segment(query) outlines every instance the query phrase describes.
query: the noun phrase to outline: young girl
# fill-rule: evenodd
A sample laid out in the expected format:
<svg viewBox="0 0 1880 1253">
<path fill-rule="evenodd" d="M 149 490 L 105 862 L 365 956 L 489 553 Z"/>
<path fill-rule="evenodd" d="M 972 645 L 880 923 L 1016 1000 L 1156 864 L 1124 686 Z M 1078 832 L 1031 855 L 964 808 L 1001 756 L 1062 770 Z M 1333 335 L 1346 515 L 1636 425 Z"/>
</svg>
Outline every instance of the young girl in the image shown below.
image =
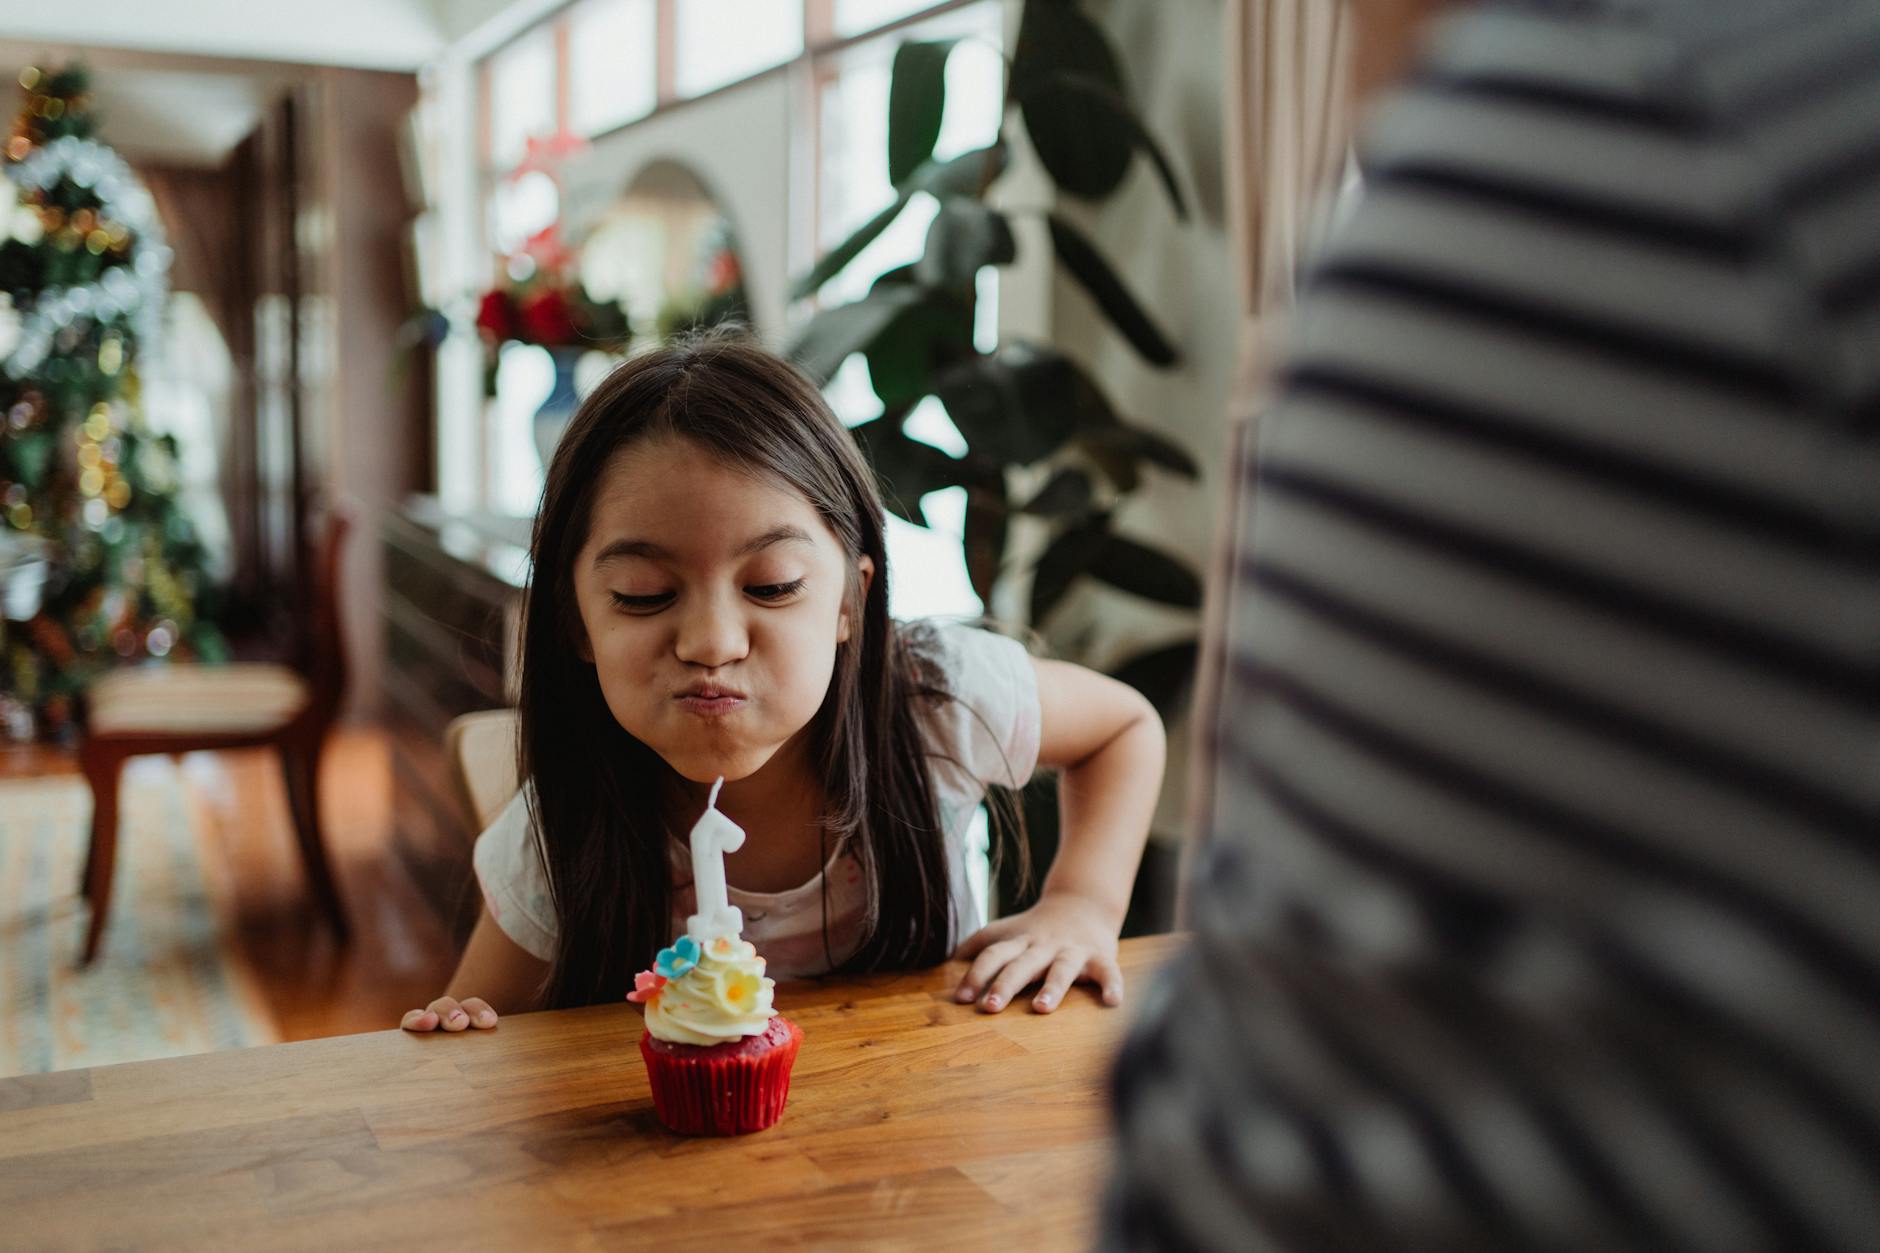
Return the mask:
<svg viewBox="0 0 1880 1253">
<path fill-rule="evenodd" d="M 478 842 L 474 858 L 485 906 L 446 994 L 402 1019 L 406 1030 L 489 1028 L 505 1013 L 619 1000 L 694 907 L 684 837 L 722 774 L 721 808 L 748 836 L 725 863 L 731 898 L 774 976 L 907 968 L 971 958 L 957 997 L 995 1013 L 1040 979 L 1033 1008 L 1048 1013 L 1078 979 L 1097 983 L 1105 1005 L 1122 1002 L 1116 941 L 1162 776 L 1164 736 L 1154 709 L 1128 686 L 1071 664 L 1032 659 L 1017 642 L 966 627 L 898 624 L 889 618 L 883 512 L 869 467 L 815 388 L 785 363 L 747 343 L 719 337 L 647 353 L 616 369 L 581 406 L 554 456 L 533 538 L 534 575 L 525 618 L 520 709 L 521 792 Z M 1035 907 L 985 926 L 965 882 L 965 831 L 989 784 L 1023 786 L 1036 764 L 1061 768 L 1061 846 Z"/>
</svg>

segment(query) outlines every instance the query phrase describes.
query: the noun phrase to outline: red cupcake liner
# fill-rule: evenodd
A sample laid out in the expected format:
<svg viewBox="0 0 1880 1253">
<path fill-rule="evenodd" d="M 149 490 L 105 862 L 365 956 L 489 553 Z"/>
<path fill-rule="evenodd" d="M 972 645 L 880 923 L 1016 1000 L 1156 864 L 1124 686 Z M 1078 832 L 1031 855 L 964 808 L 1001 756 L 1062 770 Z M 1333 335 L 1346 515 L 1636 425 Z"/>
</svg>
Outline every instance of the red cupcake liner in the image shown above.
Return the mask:
<svg viewBox="0 0 1880 1253">
<path fill-rule="evenodd" d="M 787 1099 L 792 1068 L 804 1035 L 801 1029 L 784 1017 L 773 1017 L 762 1034 L 708 1047 L 657 1041 L 650 1033 L 642 1034 L 639 1047 L 648 1070 L 655 1112 L 662 1125 L 675 1133 L 694 1135 L 737 1135 L 764 1129 L 778 1122 Z"/>
</svg>

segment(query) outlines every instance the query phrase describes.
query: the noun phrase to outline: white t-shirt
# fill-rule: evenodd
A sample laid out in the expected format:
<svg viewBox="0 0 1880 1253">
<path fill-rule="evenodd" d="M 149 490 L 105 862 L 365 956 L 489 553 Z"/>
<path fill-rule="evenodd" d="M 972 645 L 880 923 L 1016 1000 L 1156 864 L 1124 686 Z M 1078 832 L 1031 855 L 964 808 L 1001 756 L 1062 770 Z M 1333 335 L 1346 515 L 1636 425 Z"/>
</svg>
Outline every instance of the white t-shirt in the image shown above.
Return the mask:
<svg viewBox="0 0 1880 1253">
<path fill-rule="evenodd" d="M 1035 669 L 1020 643 L 973 627 L 934 623 L 935 660 L 954 699 L 931 706 L 926 721 L 930 770 L 947 857 L 953 924 L 950 947 L 985 924 L 967 878 L 967 831 L 989 785 L 1023 787 L 1037 763 L 1041 720 Z M 865 898 L 860 866 L 853 854 L 840 849 L 821 873 L 798 887 L 775 893 L 748 892 L 729 885 L 729 901 L 744 913 L 744 935 L 766 959 L 769 972 L 779 977 L 821 974 L 847 958 L 859 944 Z M 510 939 L 540 960 L 552 960 L 558 932 L 544 871 L 529 829 L 526 791 L 518 794 L 475 843 L 474 865 L 491 917 Z M 676 934 L 696 906 L 686 846 L 676 838 L 670 843 L 674 876 L 672 931 Z M 824 881 L 828 883 L 828 945 L 824 940 Z"/>
</svg>

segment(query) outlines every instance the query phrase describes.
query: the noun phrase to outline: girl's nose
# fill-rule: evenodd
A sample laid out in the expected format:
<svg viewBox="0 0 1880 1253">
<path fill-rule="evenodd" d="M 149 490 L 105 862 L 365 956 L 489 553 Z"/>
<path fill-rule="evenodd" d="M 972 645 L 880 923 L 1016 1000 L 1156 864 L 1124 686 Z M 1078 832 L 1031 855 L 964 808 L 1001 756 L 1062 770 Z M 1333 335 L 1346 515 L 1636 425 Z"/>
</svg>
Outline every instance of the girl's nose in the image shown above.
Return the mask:
<svg viewBox="0 0 1880 1253">
<path fill-rule="evenodd" d="M 707 668 L 717 668 L 743 659 L 748 651 L 748 637 L 740 607 L 722 597 L 694 598 L 693 607 L 682 616 L 675 646 L 676 655 L 682 662 Z"/>
</svg>

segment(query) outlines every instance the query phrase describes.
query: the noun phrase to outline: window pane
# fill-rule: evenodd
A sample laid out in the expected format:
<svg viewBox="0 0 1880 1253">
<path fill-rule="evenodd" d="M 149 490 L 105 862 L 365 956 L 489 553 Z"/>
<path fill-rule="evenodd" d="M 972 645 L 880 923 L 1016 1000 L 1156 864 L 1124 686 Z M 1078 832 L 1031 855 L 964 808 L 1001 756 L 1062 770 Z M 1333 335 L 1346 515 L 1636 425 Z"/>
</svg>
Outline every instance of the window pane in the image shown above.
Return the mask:
<svg viewBox="0 0 1880 1253">
<path fill-rule="evenodd" d="M 843 36 L 859 34 L 933 6 L 936 0 L 835 0 L 834 25 L 837 34 Z"/>
<path fill-rule="evenodd" d="M 803 5 L 792 0 L 676 0 L 676 86 L 680 96 L 698 95 L 794 58 L 803 51 Z"/>
<path fill-rule="evenodd" d="M 657 17 L 655 0 L 584 0 L 571 11 L 569 37 L 571 126 L 579 134 L 591 137 L 651 113 L 657 101 Z"/>
<path fill-rule="evenodd" d="M 529 137 L 546 137 L 555 131 L 555 53 L 552 30 L 544 25 L 493 56 L 489 64 L 491 164 L 500 171 L 514 166 L 523 157 Z"/>
</svg>

